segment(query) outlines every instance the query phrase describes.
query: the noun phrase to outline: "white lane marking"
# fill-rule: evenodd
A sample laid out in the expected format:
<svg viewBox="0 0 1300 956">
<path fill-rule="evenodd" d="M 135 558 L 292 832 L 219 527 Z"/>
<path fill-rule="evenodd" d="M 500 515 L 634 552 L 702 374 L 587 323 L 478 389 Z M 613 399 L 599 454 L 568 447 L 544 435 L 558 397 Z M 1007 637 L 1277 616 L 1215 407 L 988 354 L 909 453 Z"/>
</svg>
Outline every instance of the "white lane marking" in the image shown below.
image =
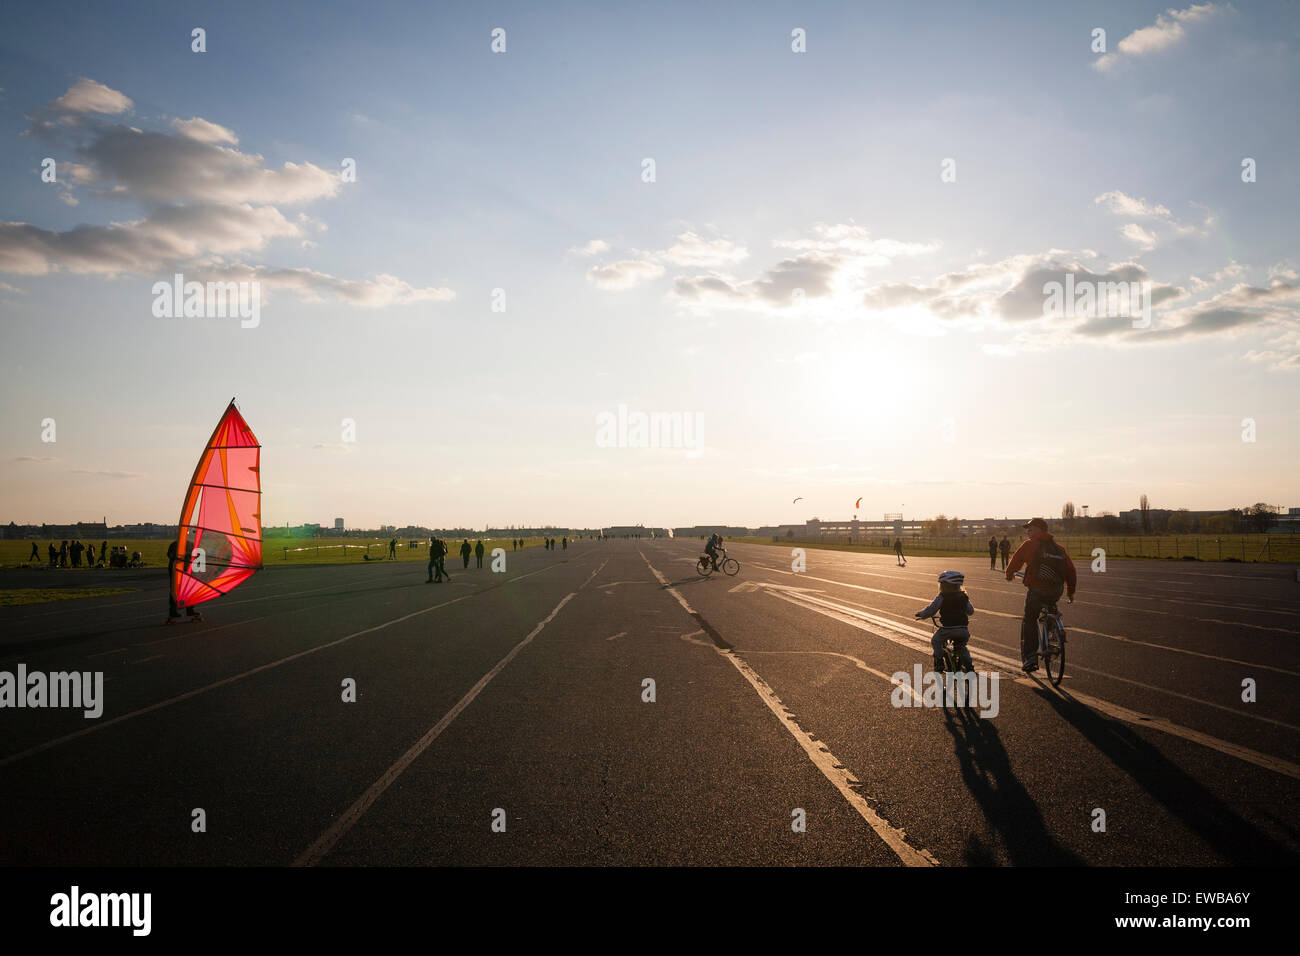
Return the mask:
<svg viewBox="0 0 1300 956">
<path fill-rule="evenodd" d="M 1173 653 L 1280 673 L 1289 676 L 1300 676 L 1300 671 L 1157 643 L 1097 631 L 1077 626 L 1071 625 L 1066 629 L 1070 632 L 1089 635 L 1119 642 L 1142 646 Z M 836 585 L 841 587 L 928 603 L 932 598 L 904 594 L 798 573 L 797 577 Z M 975 613 L 1016 620 L 1021 620 L 1024 615 L 980 608 Z M 757 568 L 779 574 L 792 575 L 796 573 L 780 568 L 772 568 L 755 564 Z M 1294 634 L 1294 630 L 1246 624 L 1242 627 L 1281 631 Z M 1239 623 L 1192 618 L 1197 621 L 1226 624 Z M 753 587 L 763 587 L 763 582 L 756 582 Z M 796 588 L 791 590 L 813 590 Z"/>
<path fill-rule="evenodd" d="M 848 804 L 859 813 L 872 829 L 907 866 L 935 866 L 939 863 L 928 851 L 916 849 L 906 842 L 905 831 L 891 825 L 873 809 L 856 789 L 861 785 L 824 744 L 814 741 L 795 721 L 771 687 L 734 651 L 712 645 L 715 652 L 730 661 L 755 690 L 763 702 L 804 750 L 811 761 L 841 794 Z M 698 614 L 642 553 L 642 558 L 663 587 L 694 617 Z"/>
<path fill-rule="evenodd" d="M 87 659 L 103 656 L 116 653 L 127 650 L 126 646 L 93 654 L 86 655 Z"/>
<path fill-rule="evenodd" d="M 829 651 L 793 650 L 747 650 L 748 654 L 785 654 L 808 655 L 824 655 L 844 658 L 854 663 L 857 668 L 885 680 L 893 685 L 904 687 L 912 696 L 917 706 L 923 706 L 923 700 L 910 683 L 903 683 L 895 680 L 893 676 L 872 668 L 863 661 L 851 655 Z"/>
<path fill-rule="evenodd" d="M 772 590 L 771 595 L 793 604 L 800 605 L 854 627 L 903 646 L 929 653 L 932 649 L 928 639 L 923 636 L 921 629 L 914 629 L 850 607 L 840 606 L 801 594 Z M 1106 704 L 1111 714 L 1147 727 L 1187 739 L 1262 767 L 1300 778 L 1300 767 L 1285 761 L 1182 726 L 1167 719 L 1140 714 L 1118 705 L 1088 696 L 1088 700 Z M 1108 678 L 1184 699 L 1197 704 L 1227 711 L 1237 716 L 1258 720 L 1293 730 L 1300 729 L 1284 722 L 1253 715 L 1164 688 L 1077 666 L 1073 669 L 1097 673 Z M 977 661 L 990 660 L 1013 672 L 1020 669 L 1019 661 L 982 650 L 972 650 L 972 655 Z M 916 637 L 902 636 L 867 627 L 864 620 L 898 632 L 902 635 L 922 635 Z M 1085 697 L 1072 691 L 1070 695 L 1082 702 Z M 1027 678 L 1034 686 L 1039 683 Z"/>
<path fill-rule="evenodd" d="M 237 621 L 211 627 L 205 627 L 197 633 L 189 633 L 183 632 L 152 641 L 140 642 L 131 645 L 137 647 L 147 647 L 176 640 L 206 636 L 215 632 L 232 627 L 236 627 L 264 620 L 268 615 L 264 615 L 259 617 Z"/>
<path fill-rule="evenodd" d="M 294 861 L 293 866 L 313 866 L 325 856 L 418 756 L 425 751 L 456 718 L 509 663 L 551 622 L 565 605 L 594 578 L 605 565 L 606 561 L 574 592 L 569 593 L 555 606 L 548 616 L 541 621 L 490 670 L 428 731 L 386 770 L 352 805 L 338 820 Z"/>
<path fill-rule="evenodd" d="M 371 633 L 475 596 L 468 594 L 391 620 L 245 671 L 144 707 L 45 742 L 0 760 L 0 767 L 4 767 L 57 746 L 137 717 L 195 697 L 206 692 L 238 681 L 258 673 L 275 668 L 295 660 L 344 643 L 356 637 Z"/>
<path fill-rule="evenodd" d="M 606 639 L 607 641 L 611 641 L 619 637 L 626 636 L 626 632 L 620 632 Z"/>
<path fill-rule="evenodd" d="M 127 663 L 137 664 L 151 661 L 161 659 L 165 657 L 165 655 L 160 654 L 130 662 Z"/>
</svg>

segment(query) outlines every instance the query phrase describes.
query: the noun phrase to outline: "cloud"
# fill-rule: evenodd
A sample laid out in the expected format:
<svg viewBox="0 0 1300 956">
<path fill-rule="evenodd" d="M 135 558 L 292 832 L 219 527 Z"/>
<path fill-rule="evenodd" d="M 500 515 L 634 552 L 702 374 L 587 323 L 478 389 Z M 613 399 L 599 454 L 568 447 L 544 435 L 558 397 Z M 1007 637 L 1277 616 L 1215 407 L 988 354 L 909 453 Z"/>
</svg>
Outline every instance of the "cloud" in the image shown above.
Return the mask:
<svg viewBox="0 0 1300 956">
<path fill-rule="evenodd" d="M 108 115 L 117 115 L 132 109 L 134 105 L 131 99 L 124 94 L 98 82 L 82 77 L 76 81 L 63 95 L 50 103 L 46 108 L 49 112 L 60 113 L 96 113 Z"/>
<path fill-rule="evenodd" d="M 307 163 L 286 162 L 278 169 L 264 167 L 262 156 L 237 150 L 238 138 L 232 130 L 200 117 L 171 120 L 170 130 L 144 130 L 91 116 L 120 114 L 133 107 L 130 98 L 95 81 L 82 79 L 31 119 L 29 132 L 74 148 L 80 162 L 64 161 L 59 164 L 60 182 L 68 184 L 59 197 L 72 206 L 77 204 L 72 187 L 86 187 L 113 198 L 138 201 L 147 209 L 142 218 L 105 224 L 83 224 L 61 232 L 22 222 L 0 222 L 0 273 L 35 275 L 63 272 L 111 277 L 130 275 L 158 278 L 179 270 L 192 280 L 195 272 L 256 278 L 273 288 L 285 288 L 313 301 L 328 295 L 350 304 L 368 307 L 455 298 L 450 288 L 418 287 L 387 273 L 363 280 L 345 279 L 307 269 L 228 263 L 225 258 L 259 252 L 275 239 L 297 239 L 296 248 L 314 247 L 305 230 L 325 231 L 326 225 L 302 212 L 291 222 L 277 207 L 333 198 L 342 187 L 341 175 Z"/>
<path fill-rule="evenodd" d="M 18 456 L 11 459 L 14 462 L 27 462 L 39 464 L 49 464 L 58 462 L 60 459 L 56 457 L 42 456 L 44 457 L 30 456 Z"/>
<path fill-rule="evenodd" d="M 573 247 L 568 250 L 570 254 L 581 257 L 588 257 L 608 251 L 610 245 L 605 241 L 599 238 L 590 240 L 582 246 L 578 247 Z"/>
<path fill-rule="evenodd" d="M 1272 325 L 1281 331 L 1280 343 L 1292 342 L 1292 352 L 1300 354 L 1300 341 L 1294 341 L 1300 326 L 1300 283 L 1274 278 L 1266 288 L 1240 283 L 1206 301 L 1169 313 L 1162 327 L 1147 332 L 1141 337 L 1153 340 L 1164 340 L 1211 334 L 1255 326 Z M 1293 364 L 1295 358 L 1293 354 L 1286 359 Z"/>
<path fill-rule="evenodd" d="M 587 272 L 588 279 L 599 288 L 613 290 L 621 290 L 631 288 L 645 281 L 663 276 L 665 270 L 662 265 L 650 260 L 641 260 L 625 259 L 603 266 L 593 266 Z"/>
<path fill-rule="evenodd" d="M 1100 194 L 1094 198 L 1094 203 L 1104 206 L 1109 212 L 1129 218 L 1135 217 L 1153 220 L 1177 235 L 1190 236 L 1194 235 L 1205 236 L 1218 219 L 1208 210 L 1201 224 L 1185 224 L 1176 219 L 1169 209 L 1162 205 L 1148 202 L 1145 198 L 1135 198 L 1117 189 Z M 1124 238 L 1135 243 L 1145 252 L 1156 248 L 1159 236 L 1149 228 L 1130 222 L 1119 230 Z"/>
<path fill-rule="evenodd" d="M 687 231 L 678 235 L 673 246 L 658 253 L 656 258 L 674 265 L 687 267 L 706 268 L 723 265 L 743 260 L 750 254 L 744 246 L 725 238 L 708 240 L 691 231 Z"/>
<path fill-rule="evenodd" d="M 1129 196 L 1121 191 L 1113 190 L 1101 194 L 1094 198 L 1094 203 L 1105 205 L 1110 212 L 1129 217 L 1149 217 L 1153 216 L 1168 219 L 1171 215 L 1170 211 L 1162 205 L 1148 203 L 1145 198 L 1136 198 Z"/>
<path fill-rule="evenodd" d="M 147 477 L 146 473 L 112 470 L 84 469 L 73 469 L 72 473 L 77 474 L 118 479 L 134 479 Z"/>
<path fill-rule="evenodd" d="M 8 283 L 0 282 L 0 292 L 5 292 L 18 295 L 26 295 L 25 291 Z"/>
<path fill-rule="evenodd" d="M 715 273 L 690 277 L 677 277 L 673 284 L 673 295 L 685 302 L 731 306 L 753 303 L 783 305 L 795 304 L 795 289 L 802 289 L 804 299 L 822 298 L 831 295 L 833 280 L 842 261 L 837 257 L 811 252 L 800 256 L 784 260 L 767 270 L 758 279 L 740 280 Z"/>
<path fill-rule="evenodd" d="M 1103 72 L 1110 70 L 1118 63 L 1169 49 L 1183 42 L 1186 35 L 1185 25 L 1202 22 L 1224 9 L 1211 3 L 1193 5 L 1183 10 L 1168 9 L 1164 14 L 1159 14 L 1153 24 L 1137 29 L 1119 41 L 1114 52 L 1105 54 L 1093 61 L 1093 68 Z"/>
<path fill-rule="evenodd" d="M 226 143 L 232 145 L 238 145 L 238 137 L 231 131 L 225 127 L 197 117 L 188 120 L 172 119 L 172 126 L 184 137 L 204 143 Z"/>
<path fill-rule="evenodd" d="M 842 224 L 815 223 L 811 230 L 812 236 L 794 240 L 777 240 L 773 242 L 774 247 L 805 251 L 816 251 L 824 253 L 837 253 L 847 258 L 852 258 L 857 266 L 881 266 L 889 264 L 896 258 L 922 255 L 937 251 L 942 246 L 938 241 L 922 242 L 907 242 L 890 239 L 872 239 L 865 228 L 852 223 Z"/>
<path fill-rule="evenodd" d="M 81 225 L 60 233 L 19 222 L 0 223 L 0 272 L 35 275 L 59 271 L 110 276 L 126 274 L 148 274 L 175 267 L 207 254 L 227 255 L 261 249 L 273 238 L 299 236 L 300 230 L 273 207 L 256 207 L 245 204 L 201 204 L 161 207 L 145 219 L 103 226 Z"/>
<path fill-rule="evenodd" d="M 1157 241 L 1155 234 L 1134 223 L 1130 223 L 1121 228 L 1121 234 L 1127 239 L 1135 243 L 1145 252 L 1155 248 Z"/>
</svg>

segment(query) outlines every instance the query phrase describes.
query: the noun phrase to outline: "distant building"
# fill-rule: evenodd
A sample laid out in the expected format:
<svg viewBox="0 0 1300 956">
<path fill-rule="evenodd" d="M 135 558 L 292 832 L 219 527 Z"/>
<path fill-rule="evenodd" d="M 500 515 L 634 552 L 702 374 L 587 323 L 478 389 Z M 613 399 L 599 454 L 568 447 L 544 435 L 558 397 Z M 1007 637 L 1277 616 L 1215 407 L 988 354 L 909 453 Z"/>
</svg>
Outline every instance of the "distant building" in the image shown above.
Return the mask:
<svg viewBox="0 0 1300 956">
<path fill-rule="evenodd" d="M 339 532 L 344 531 L 344 519 L 340 517 L 334 519 L 334 529 Z"/>
</svg>

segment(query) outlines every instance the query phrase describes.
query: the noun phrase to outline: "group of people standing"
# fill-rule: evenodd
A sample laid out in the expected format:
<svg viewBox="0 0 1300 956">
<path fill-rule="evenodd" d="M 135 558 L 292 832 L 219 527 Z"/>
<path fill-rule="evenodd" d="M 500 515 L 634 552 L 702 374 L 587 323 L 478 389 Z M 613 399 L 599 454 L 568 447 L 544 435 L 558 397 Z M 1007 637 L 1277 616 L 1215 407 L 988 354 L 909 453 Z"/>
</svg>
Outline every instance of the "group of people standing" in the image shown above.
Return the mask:
<svg viewBox="0 0 1300 956">
<path fill-rule="evenodd" d="M 57 550 L 52 542 L 47 546 L 48 568 L 76 568 L 101 566 L 129 566 L 125 548 L 114 548 L 110 557 L 107 540 L 103 541 L 97 552 L 93 542 L 84 544 L 77 539 L 71 541 L 62 540 Z M 37 564 L 41 564 L 42 558 L 38 544 L 33 540 L 28 561 Z M 134 556 L 138 560 L 139 552 Z"/>
<path fill-rule="evenodd" d="M 556 546 L 556 539 L 552 538 L 544 538 L 544 547 L 548 550 L 554 550 Z M 567 536 L 562 538 L 562 549 L 567 551 Z"/>
<path fill-rule="evenodd" d="M 990 559 L 990 569 L 997 569 L 996 564 L 999 554 L 1001 558 L 1001 570 L 1006 569 L 1011 552 L 1011 545 L 1005 532 L 1000 542 L 996 539 L 996 535 L 991 535 L 988 544 L 988 551 Z"/>
</svg>

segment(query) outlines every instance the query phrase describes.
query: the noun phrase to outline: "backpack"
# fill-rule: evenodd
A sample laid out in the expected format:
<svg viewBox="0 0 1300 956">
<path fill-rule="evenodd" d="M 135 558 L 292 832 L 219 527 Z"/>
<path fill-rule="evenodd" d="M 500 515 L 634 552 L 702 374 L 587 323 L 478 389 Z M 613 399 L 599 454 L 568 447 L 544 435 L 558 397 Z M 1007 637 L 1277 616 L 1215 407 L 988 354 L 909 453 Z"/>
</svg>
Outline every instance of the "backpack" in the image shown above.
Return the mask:
<svg viewBox="0 0 1300 956">
<path fill-rule="evenodd" d="M 1029 569 L 1031 577 L 1039 584 L 1051 587 L 1064 586 L 1066 579 L 1067 556 L 1065 550 L 1052 539 L 1044 539 L 1039 545 L 1031 559 Z"/>
</svg>

